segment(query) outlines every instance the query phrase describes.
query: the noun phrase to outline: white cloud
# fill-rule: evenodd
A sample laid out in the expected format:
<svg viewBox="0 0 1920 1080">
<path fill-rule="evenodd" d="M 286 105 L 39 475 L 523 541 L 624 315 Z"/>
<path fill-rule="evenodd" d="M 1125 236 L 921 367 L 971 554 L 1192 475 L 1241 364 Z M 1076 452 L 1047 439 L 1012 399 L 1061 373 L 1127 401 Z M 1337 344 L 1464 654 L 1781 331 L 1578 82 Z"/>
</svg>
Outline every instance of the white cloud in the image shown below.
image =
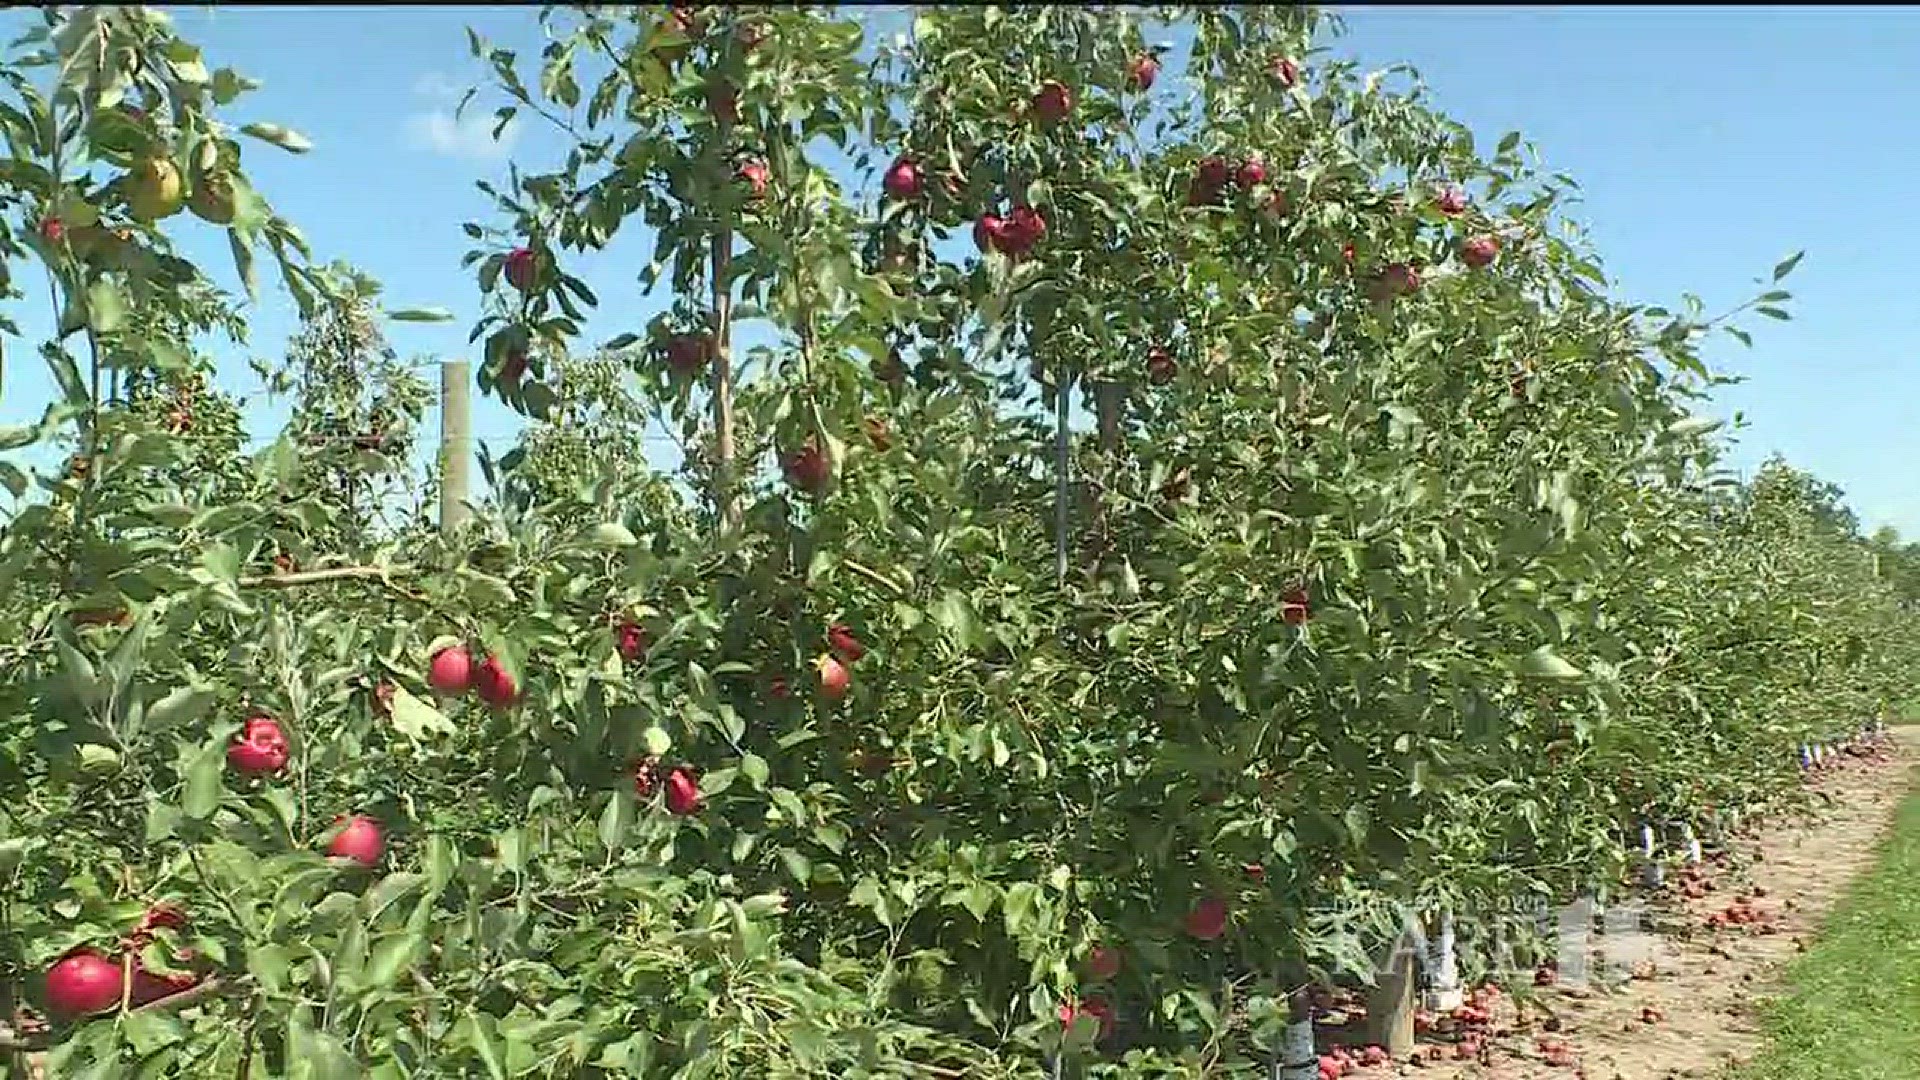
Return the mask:
<svg viewBox="0 0 1920 1080">
<path fill-rule="evenodd" d="M 416 145 L 442 155 L 470 161 L 489 162 L 504 159 L 511 151 L 519 135 L 518 119 L 509 122 L 496 141 L 492 132 L 497 120 L 489 113 L 469 113 L 457 119 L 451 110 L 436 108 L 407 117 L 408 133 Z"/>
<path fill-rule="evenodd" d="M 465 91 L 438 72 L 426 72 L 416 83 L 414 93 L 433 102 L 431 106 L 408 116 L 405 122 L 407 133 L 415 146 L 446 157 L 485 163 L 503 160 L 510 154 L 520 135 L 519 120 L 512 120 L 494 137 L 497 121 L 488 110 L 471 107 L 457 119 L 453 111 Z"/>
</svg>

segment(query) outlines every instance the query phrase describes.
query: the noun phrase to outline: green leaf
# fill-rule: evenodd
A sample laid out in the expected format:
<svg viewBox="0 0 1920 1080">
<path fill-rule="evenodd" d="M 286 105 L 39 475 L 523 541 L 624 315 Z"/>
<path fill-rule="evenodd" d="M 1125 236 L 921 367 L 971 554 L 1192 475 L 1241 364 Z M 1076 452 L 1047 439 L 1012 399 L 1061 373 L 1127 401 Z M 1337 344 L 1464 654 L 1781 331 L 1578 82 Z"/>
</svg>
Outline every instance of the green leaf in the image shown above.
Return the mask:
<svg viewBox="0 0 1920 1080">
<path fill-rule="evenodd" d="M 614 790 L 606 808 L 601 815 L 598 830 L 600 840 L 609 853 L 620 851 L 625 843 L 626 836 L 634 821 L 636 810 L 634 793 L 630 787 L 623 786 Z"/>
<path fill-rule="evenodd" d="M 242 75 L 230 68 L 220 68 L 213 72 L 211 82 L 211 92 L 217 105 L 227 105 L 243 93 L 260 88 L 262 84 L 258 81 Z"/>
<path fill-rule="evenodd" d="M 239 229 L 228 230 L 227 236 L 234 267 L 250 300 L 257 301 L 259 296 L 259 286 L 254 254 L 249 239 L 243 237 Z"/>
<path fill-rule="evenodd" d="M 740 772 L 756 790 L 763 790 L 770 773 L 769 766 L 765 760 L 756 754 L 749 752 L 743 755 L 739 768 Z"/>
<path fill-rule="evenodd" d="M 493 1080 L 507 1080 L 508 1074 L 499 1048 L 495 1039 L 495 1024 L 492 1017 L 476 1012 L 469 1012 L 459 1023 L 456 1036 L 471 1046 Z"/>
<path fill-rule="evenodd" d="M 1718 418 L 1696 415 L 1683 418 L 1669 425 L 1665 430 L 1665 435 L 1675 439 L 1699 436 L 1715 430 L 1722 426 L 1724 422 Z"/>
<path fill-rule="evenodd" d="M 185 780 L 182 809 L 187 817 L 194 820 L 204 820 L 218 807 L 223 791 L 223 771 L 226 741 L 224 737 L 214 740 L 202 749 L 189 766 Z"/>
<path fill-rule="evenodd" d="M 284 993 L 289 987 L 289 979 L 294 959 L 286 947 L 275 943 L 269 943 L 249 950 L 246 957 L 247 969 L 266 991 L 273 993 Z"/>
<path fill-rule="evenodd" d="M 410 693 L 404 686 L 394 683 L 391 716 L 394 728 L 414 741 L 423 741 L 432 736 L 449 736 L 458 732 L 456 725 L 432 704 Z"/>
<path fill-rule="evenodd" d="M 1519 672 L 1524 677 L 1551 679 L 1573 679 L 1582 677 L 1582 671 L 1562 658 L 1548 645 L 1543 645 L 1523 657 L 1518 666 Z"/>
<path fill-rule="evenodd" d="M 30 837 L 12 837 L 0 841 L 0 875 L 10 875 L 16 870 L 30 849 L 38 845 L 39 841 Z"/>
<path fill-rule="evenodd" d="M 64 635 L 55 638 L 55 652 L 59 659 L 63 686 L 68 695 L 76 702 L 85 707 L 91 707 L 104 700 L 105 688 L 91 660 L 77 649 Z"/>
<path fill-rule="evenodd" d="M 91 395 L 73 357 L 58 342 L 46 342 L 41 347 L 41 353 L 47 364 L 56 384 L 60 388 L 65 402 L 76 407 L 84 408 L 91 399 Z"/>
<path fill-rule="evenodd" d="M 435 323 L 450 322 L 455 319 L 454 313 L 440 307 L 420 307 L 391 310 L 386 312 L 389 319 L 402 322 Z"/>
<path fill-rule="evenodd" d="M 64 422 L 77 413 L 74 407 L 65 402 L 56 402 L 48 406 L 39 422 L 32 425 L 13 425 L 0 427 L 0 451 L 18 449 L 38 442 L 57 431 Z"/>
<path fill-rule="evenodd" d="M 163 733 L 170 728 L 190 723 L 199 718 L 216 697 L 210 689 L 191 685 L 174 689 L 158 701 L 149 706 L 145 714 L 144 728 L 148 735 Z"/>
<path fill-rule="evenodd" d="M 961 905 L 972 914 L 977 921 L 983 922 L 991 911 L 997 898 L 997 892 L 991 884 L 984 882 L 975 882 L 962 891 L 960 898 Z"/>
<path fill-rule="evenodd" d="M 737 774 L 737 770 L 732 768 L 725 768 L 708 771 L 700 777 L 699 786 L 702 796 L 711 796 L 723 793 L 730 788 Z"/>
<path fill-rule="evenodd" d="M 931 610 L 931 614 L 936 623 L 946 630 L 962 650 L 969 649 L 979 640 L 978 616 L 969 598 L 958 590 L 947 590 Z"/>
<path fill-rule="evenodd" d="M 242 126 L 241 131 L 250 136 L 270 143 L 290 152 L 297 153 L 304 153 L 312 149 L 312 144 L 306 137 L 291 129 L 273 123 L 255 122 Z"/>
<path fill-rule="evenodd" d="M 1780 281 L 1795 269 L 1805 255 L 1804 250 L 1795 253 L 1782 261 L 1775 266 L 1772 273 L 1772 280 L 1776 282 Z"/>
<path fill-rule="evenodd" d="M 201 566 L 212 581 L 232 583 L 238 579 L 241 565 L 241 555 L 237 548 L 224 542 L 215 541 L 208 543 L 203 550 L 199 561 Z"/>
<path fill-rule="evenodd" d="M 125 326 L 127 314 L 126 303 L 118 287 L 109 278 L 96 278 L 87 288 L 87 312 L 88 324 L 96 334 L 104 335 L 116 332 Z"/>
<path fill-rule="evenodd" d="M 372 950 L 361 979 L 363 989 L 382 989 L 391 984 L 410 967 L 424 947 L 424 936 L 418 933 L 407 931 L 386 936 Z"/>
<path fill-rule="evenodd" d="M 593 526 L 586 533 L 586 542 L 592 546 L 612 549 L 635 546 L 639 540 L 622 524 L 615 522 L 604 522 Z"/>
</svg>

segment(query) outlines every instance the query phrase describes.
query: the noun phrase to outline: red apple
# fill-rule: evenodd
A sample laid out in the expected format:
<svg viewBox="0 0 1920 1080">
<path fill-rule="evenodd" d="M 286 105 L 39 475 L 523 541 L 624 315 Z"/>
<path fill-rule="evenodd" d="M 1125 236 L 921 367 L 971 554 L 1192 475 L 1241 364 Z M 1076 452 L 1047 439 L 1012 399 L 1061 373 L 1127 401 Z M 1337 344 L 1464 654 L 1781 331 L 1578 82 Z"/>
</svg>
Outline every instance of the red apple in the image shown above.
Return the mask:
<svg viewBox="0 0 1920 1080">
<path fill-rule="evenodd" d="M 1146 362 L 1146 369 L 1149 381 L 1155 385 L 1165 385 L 1175 378 L 1179 367 L 1169 351 L 1163 347 L 1155 346 L 1148 351 Z"/>
<path fill-rule="evenodd" d="M 839 700 L 845 697 L 850 686 L 850 670 L 832 655 L 823 655 L 816 660 L 815 664 L 819 673 L 820 688 L 823 695 L 831 700 Z"/>
<path fill-rule="evenodd" d="M 1072 998 L 1062 1002 L 1056 1013 L 1063 1028 L 1071 1028 L 1081 1016 L 1093 1018 L 1098 1024 L 1097 1038 L 1104 1039 L 1111 1035 L 1115 1022 L 1114 1012 L 1111 1005 L 1102 998 L 1095 996 L 1076 1002 Z"/>
<path fill-rule="evenodd" d="M 1490 235 L 1481 235 L 1467 240 L 1461 247 L 1461 259 L 1469 266 L 1476 269 L 1484 268 L 1494 261 L 1500 250 L 1500 243 L 1497 237 Z"/>
<path fill-rule="evenodd" d="M 105 1012 L 117 1006 L 122 996 L 124 973 L 121 965 L 90 951 L 79 951 L 70 954 L 55 963 L 48 971 L 46 977 L 46 1001 L 51 1011 L 64 1017 L 74 1017 Z"/>
<path fill-rule="evenodd" d="M 149 971 L 137 955 L 133 959 L 130 995 L 130 1005 L 138 1007 L 191 989 L 201 981 L 200 976 L 190 972 L 167 974 Z"/>
<path fill-rule="evenodd" d="M 1282 597 L 1281 612 L 1283 621 L 1289 626 L 1300 626 L 1307 621 L 1311 613 L 1310 596 L 1304 588 L 1295 588 L 1286 592 Z"/>
<path fill-rule="evenodd" d="M 132 940 L 144 944 L 151 939 L 153 929 L 180 929 L 185 927 L 188 921 L 185 913 L 173 905 L 163 903 L 154 905 L 144 912 L 136 924 L 131 936 Z"/>
<path fill-rule="evenodd" d="M 1385 266 L 1368 287 L 1369 296 L 1373 299 L 1382 301 L 1412 294 L 1420 288 L 1421 278 L 1418 269 L 1408 264 L 1396 262 Z"/>
<path fill-rule="evenodd" d="M 854 634 L 850 627 L 843 623 L 835 623 L 829 629 L 826 636 L 830 647 L 839 658 L 848 663 L 857 662 L 866 654 L 866 647 Z"/>
<path fill-rule="evenodd" d="M 1121 969 L 1122 959 L 1119 950 L 1102 946 L 1092 949 L 1087 962 L 1087 971 L 1092 978 L 1103 981 L 1115 978 Z"/>
<path fill-rule="evenodd" d="M 248 776 L 262 776 L 277 773 L 285 767 L 289 759 L 289 743 L 280 725 L 270 717 L 259 715 L 248 719 L 227 751 L 227 761 L 236 771 Z"/>
<path fill-rule="evenodd" d="M 40 235 L 49 244 L 59 244 L 64 238 L 66 234 L 65 226 L 62 220 L 56 217 L 49 217 L 41 221 L 39 228 Z"/>
<path fill-rule="evenodd" d="M 1290 57 L 1278 56 L 1271 60 L 1269 66 L 1269 75 L 1286 88 L 1292 88 L 1298 81 L 1298 68 L 1296 64 Z"/>
<path fill-rule="evenodd" d="M 527 363 L 527 354 L 524 349 L 514 348 L 507 351 L 503 359 L 496 382 L 501 385 L 511 385 L 517 383 L 525 371 Z"/>
<path fill-rule="evenodd" d="M 883 177 L 883 188 L 889 197 L 903 201 L 912 199 L 920 195 L 923 189 L 924 176 L 916 161 L 907 157 L 901 157 L 892 164 Z"/>
<path fill-rule="evenodd" d="M 1128 64 L 1126 81 L 1129 88 L 1137 92 L 1143 92 L 1149 90 L 1155 82 L 1161 66 L 1157 58 L 1151 54 L 1140 54 Z"/>
<path fill-rule="evenodd" d="M 643 800 L 650 799 L 657 789 L 658 777 L 657 758 L 649 757 L 634 764 L 633 781 L 636 798 Z"/>
<path fill-rule="evenodd" d="M 691 11 L 676 7 L 669 10 L 670 27 L 681 35 L 690 39 L 698 37 L 702 28 L 697 17 Z M 690 40 L 672 45 L 662 45 L 655 48 L 655 55 L 663 62 L 669 64 L 677 63 L 689 54 L 692 44 Z"/>
<path fill-rule="evenodd" d="M 789 700 L 793 694 L 785 677 L 775 675 L 768 681 L 768 693 L 771 698 L 782 701 Z"/>
<path fill-rule="evenodd" d="M 1032 100 L 1032 110 L 1045 123 L 1054 123 L 1066 118 L 1072 112 L 1073 98 L 1070 89 L 1058 81 L 1049 80 L 1043 84 Z"/>
<path fill-rule="evenodd" d="M 1016 257 L 1026 254 L 1041 240 L 1046 236 L 1047 224 L 1043 215 L 1036 209 L 1026 206 L 1015 207 L 1003 224 L 995 240 L 998 247 L 1004 253 Z"/>
<path fill-rule="evenodd" d="M 643 658 L 649 644 L 647 631 L 635 621 L 629 619 L 622 622 L 616 629 L 616 649 L 623 659 L 629 662 L 634 662 Z"/>
<path fill-rule="evenodd" d="M 1242 162 L 1237 171 L 1235 179 L 1243 187 L 1251 188 L 1265 181 L 1267 174 L 1266 164 L 1259 156 L 1253 156 Z"/>
<path fill-rule="evenodd" d="M 1225 899 L 1210 896 L 1199 901 L 1187 916 L 1185 923 L 1186 933 L 1199 940 L 1208 941 L 1217 939 L 1224 933 L 1228 918 L 1228 909 Z"/>
<path fill-rule="evenodd" d="M 328 844 L 327 853 L 331 857 L 348 859 L 368 867 L 377 866 L 384 851 L 384 838 L 382 829 L 373 818 L 362 815 L 355 815 L 344 819 L 344 825 Z"/>
<path fill-rule="evenodd" d="M 831 466 L 826 456 L 813 441 L 809 440 L 806 444 L 789 456 L 783 465 L 787 480 L 793 486 L 809 493 L 817 494 L 825 488 L 830 478 Z"/>
<path fill-rule="evenodd" d="M 667 340 L 664 351 L 666 363 L 673 373 L 682 377 L 691 377 L 701 371 L 711 359 L 714 351 L 711 336 L 703 334 L 677 334 Z"/>
<path fill-rule="evenodd" d="M 1454 216 L 1464 212 L 1468 205 L 1468 198 L 1464 190 L 1456 186 L 1446 186 L 1436 196 L 1436 207 L 1445 215 Z"/>
<path fill-rule="evenodd" d="M 427 681 L 433 689 L 443 694 L 456 695 L 466 693 L 473 685 L 473 667 L 470 655 L 464 647 L 448 647 L 435 652 L 430 660 Z"/>
<path fill-rule="evenodd" d="M 666 784 L 666 804 L 669 812 L 677 816 L 687 816 L 696 812 L 701 804 L 701 796 L 697 782 L 691 772 L 684 768 L 676 768 L 669 773 Z"/>
<path fill-rule="evenodd" d="M 999 239 L 1005 228 L 1005 221 L 997 215 L 990 213 L 985 213 L 977 220 L 973 228 L 973 238 L 978 249 L 983 252 L 1000 248 Z"/>
<path fill-rule="evenodd" d="M 474 676 L 473 685 L 482 701 L 496 708 L 502 708 L 514 703 L 518 693 L 514 678 L 497 656 L 489 655 L 479 666 Z"/>
<path fill-rule="evenodd" d="M 531 249 L 524 247 L 516 247 L 507 255 L 504 264 L 504 274 L 510 286 L 523 293 L 528 292 L 534 287 L 539 267 L 539 255 Z"/>
<path fill-rule="evenodd" d="M 764 195 L 767 189 L 771 174 L 768 166 L 764 161 L 752 160 L 739 165 L 738 176 L 748 183 L 753 197 L 758 198 Z"/>
<path fill-rule="evenodd" d="M 1233 172 L 1232 167 L 1225 159 L 1216 155 L 1209 155 L 1198 162 L 1188 190 L 1188 204 L 1192 206 L 1210 205 L 1218 202 Z"/>
</svg>

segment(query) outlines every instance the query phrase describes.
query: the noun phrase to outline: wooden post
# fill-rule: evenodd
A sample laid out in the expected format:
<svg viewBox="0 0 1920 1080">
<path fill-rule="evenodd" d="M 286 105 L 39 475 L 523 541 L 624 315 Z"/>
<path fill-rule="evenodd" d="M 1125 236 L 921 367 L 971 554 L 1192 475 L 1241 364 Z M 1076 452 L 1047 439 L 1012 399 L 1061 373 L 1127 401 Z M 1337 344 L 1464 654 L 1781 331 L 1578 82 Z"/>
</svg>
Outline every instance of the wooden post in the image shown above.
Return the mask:
<svg viewBox="0 0 1920 1080">
<path fill-rule="evenodd" d="M 1396 1059 L 1402 1057 L 1415 1047 L 1415 957 L 1412 949 L 1396 946 L 1388 970 L 1379 974 L 1375 985 L 1367 997 L 1367 1021 L 1368 1041 L 1380 1046 Z"/>
<path fill-rule="evenodd" d="M 468 514 L 469 472 L 472 455 L 471 430 L 470 364 L 464 360 L 447 360 L 441 366 L 440 497 L 439 520 L 442 534 L 449 537 L 466 521 Z"/>
<path fill-rule="evenodd" d="M 1123 386 L 1113 382 L 1096 382 L 1091 385 L 1095 399 L 1099 444 L 1103 452 L 1111 455 L 1118 452 L 1120 446 Z"/>
</svg>

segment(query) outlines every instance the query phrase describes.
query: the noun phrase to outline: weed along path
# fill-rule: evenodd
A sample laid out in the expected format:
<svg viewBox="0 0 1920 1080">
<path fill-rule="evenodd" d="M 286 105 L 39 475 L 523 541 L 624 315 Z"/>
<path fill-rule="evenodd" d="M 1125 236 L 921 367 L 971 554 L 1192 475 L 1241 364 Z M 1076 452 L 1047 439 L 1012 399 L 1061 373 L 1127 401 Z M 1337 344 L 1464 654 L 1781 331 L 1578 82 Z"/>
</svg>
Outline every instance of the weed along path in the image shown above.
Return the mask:
<svg viewBox="0 0 1920 1080">
<path fill-rule="evenodd" d="M 1825 804 L 1804 820 L 1767 822 L 1736 838 L 1699 869 L 1675 876 L 1652 905 L 1654 934 L 1628 978 L 1612 986 L 1526 988 L 1517 995 L 1482 991 L 1477 1001 L 1491 1016 L 1462 1037 L 1449 1017 L 1425 1018 L 1421 1062 L 1400 1064 L 1401 1075 L 1488 1080 L 1580 1077 L 1584 1080 L 1790 1080 L 1912 1080 L 1920 1077 L 1920 779 L 1920 727 L 1896 728 L 1883 748 L 1859 756 L 1843 755 L 1812 782 Z"/>
</svg>

